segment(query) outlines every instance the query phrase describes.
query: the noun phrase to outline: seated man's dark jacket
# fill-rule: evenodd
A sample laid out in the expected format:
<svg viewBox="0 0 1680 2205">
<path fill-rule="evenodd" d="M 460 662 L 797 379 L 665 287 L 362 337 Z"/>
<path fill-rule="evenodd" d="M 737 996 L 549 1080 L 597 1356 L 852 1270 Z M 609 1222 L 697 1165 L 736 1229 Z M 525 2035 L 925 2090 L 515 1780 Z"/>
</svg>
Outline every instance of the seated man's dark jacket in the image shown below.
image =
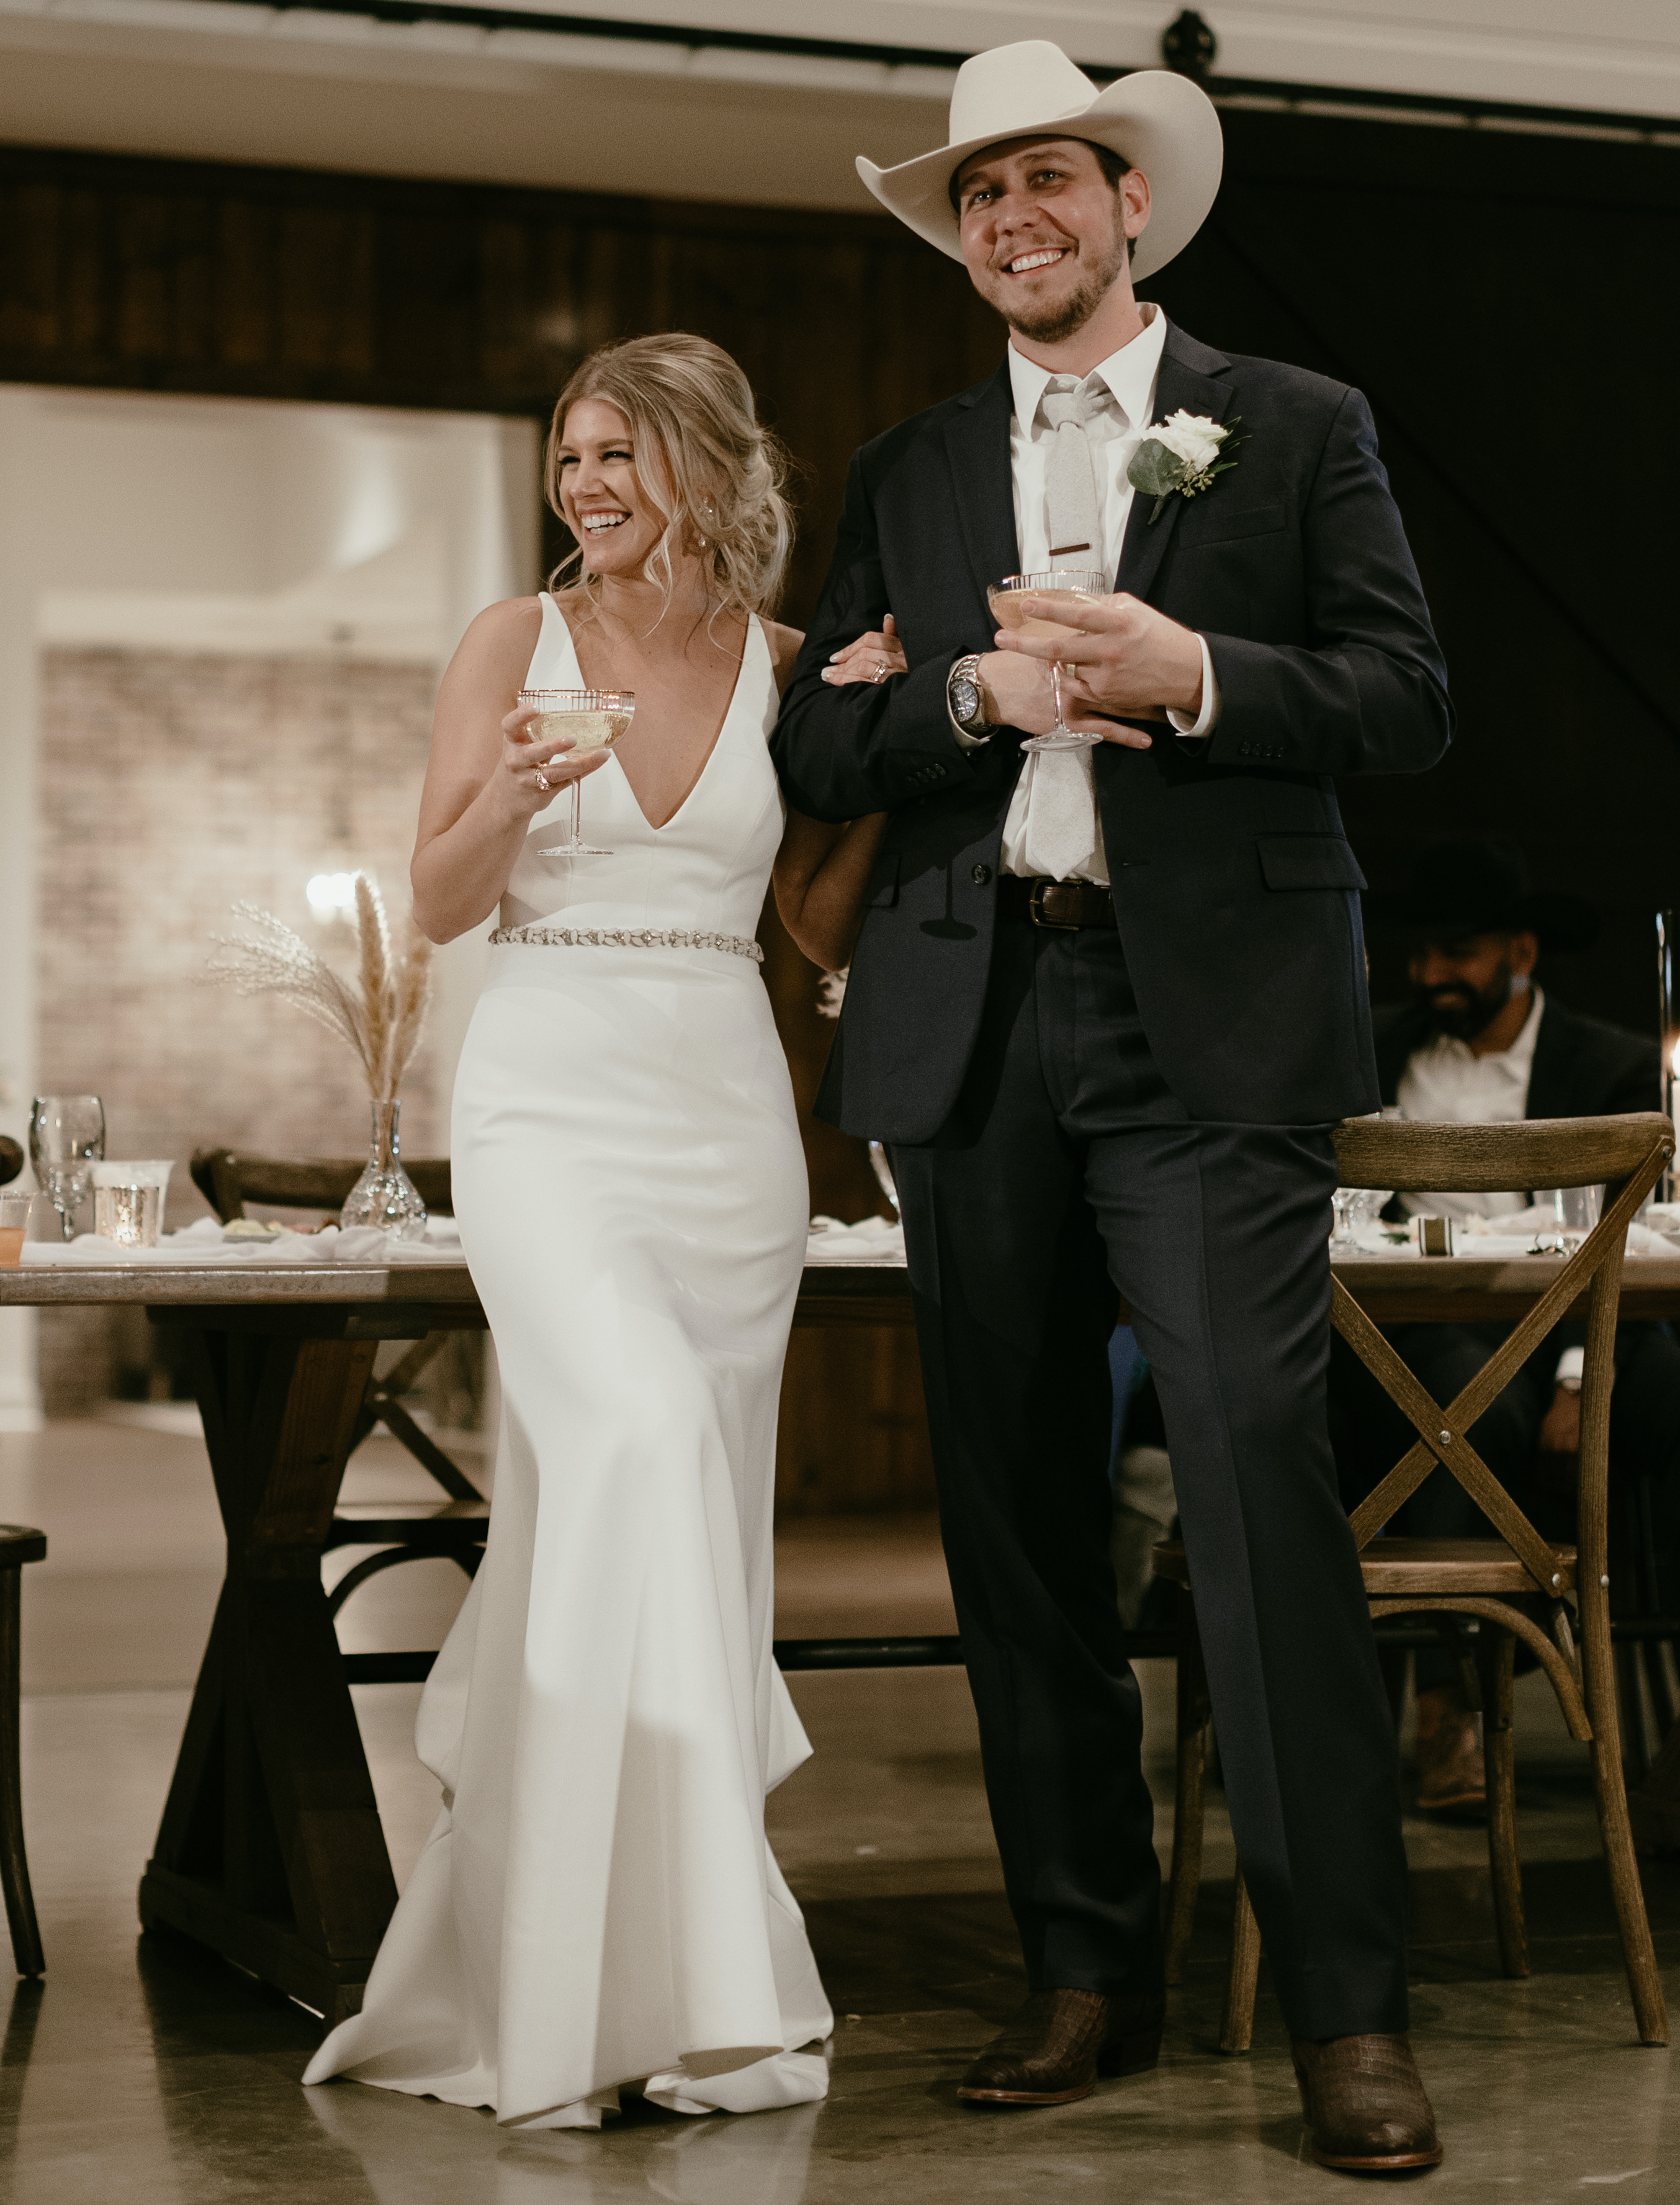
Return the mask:
<svg viewBox="0 0 1680 2205">
<path fill-rule="evenodd" d="M 1531 1067 L 1526 1114 L 1528 1120 L 1620 1114 L 1659 1110 L 1662 1107 L 1657 1043 L 1571 1010 L 1548 994 L 1540 1018 Z M 1398 1084 L 1410 1057 L 1434 1038 L 1438 1030 L 1427 1006 L 1378 1008 L 1374 1013 L 1376 1059 L 1382 1103 L 1397 1102 Z"/>
<path fill-rule="evenodd" d="M 1207 636 L 1222 704 L 1214 734 L 1189 746 L 1160 728 L 1149 751 L 1101 745 L 1093 764 L 1121 939 L 1144 1028 L 1159 1070 L 1193 1120 L 1322 1125 L 1376 1106 L 1356 860 L 1345 836 L 1332 776 L 1422 770 L 1441 756 L 1452 728 L 1443 663 L 1361 394 L 1288 365 L 1225 356 L 1169 328 L 1155 409 L 1242 421 L 1238 464 L 1196 498 L 1171 497 L 1157 520 L 1143 494 L 1132 505 L 1117 585 Z M 855 1133 L 913 1144 L 935 1138 L 953 1108 L 975 1043 L 990 967 L 1002 826 L 1023 759 L 1012 729 L 971 752 L 957 743 L 946 711 L 946 679 L 957 657 L 994 647 L 985 585 L 1018 568 L 1008 449 L 1012 397 L 1006 364 L 989 380 L 894 428 L 853 455 L 834 563 L 785 698 L 772 749 L 791 804 L 829 822 L 890 812 L 817 1114 Z M 882 684 L 829 688 L 819 677 L 830 653 L 894 613 L 910 669 Z"/>
</svg>

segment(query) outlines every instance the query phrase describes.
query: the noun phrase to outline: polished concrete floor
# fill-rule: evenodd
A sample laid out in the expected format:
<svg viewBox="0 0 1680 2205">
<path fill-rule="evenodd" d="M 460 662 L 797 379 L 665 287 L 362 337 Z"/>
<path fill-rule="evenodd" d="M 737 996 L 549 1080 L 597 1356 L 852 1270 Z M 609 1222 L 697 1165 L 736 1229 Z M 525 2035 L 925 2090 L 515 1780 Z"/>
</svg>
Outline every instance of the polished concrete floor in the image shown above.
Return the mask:
<svg viewBox="0 0 1680 2205">
<path fill-rule="evenodd" d="M 599 2135 L 503 2135 L 487 2116 L 345 2084 L 303 2092 L 297 2081 L 319 2031 L 314 2018 L 179 1938 L 137 1936 L 133 1892 L 153 1834 L 217 1579 L 217 1529 L 200 1444 L 183 1431 L 91 1422 L 0 1441 L 0 1519 L 44 1524 L 53 1551 L 26 1579 L 26 1780 L 31 1855 L 50 1972 L 12 1998 L 0 2091 L 0 2195 L 21 2205 L 303 2199 L 383 2205 L 581 2205 L 647 2195 L 698 2205 L 868 2205 L 878 2200 L 1011 2200 L 1287 2201 L 1348 2181 L 1305 2162 L 1284 2037 L 1263 1988 L 1254 2053 L 1230 2060 L 1215 2050 L 1232 1864 L 1229 1828 L 1216 1803 L 1191 1976 L 1173 2000 L 1162 2066 L 1069 2107 L 1010 2116 L 970 2113 L 953 2096 L 962 2065 L 1019 1997 L 1018 1963 L 984 1810 L 972 1715 L 956 1673 L 842 1674 L 793 1680 L 817 1753 L 771 1801 L 773 1836 L 809 1920 L 837 2014 L 831 2096 L 822 2107 L 694 2123 L 640 2105 Z M 1411 1823 L 1416 2043 L 1449 2144 L 1431 2189 L 1461 2199 L 1556 2201 L 1602 2185 L 1636 2200 L 1680 2196 L 1680 2103 L 1670 2055 L 1635 2042 L 1582 1761 L 1532 1679 L 1521 1686 L 1521 1824 L 1534 1975 L 1514 1983 L 1496 1974 L 1480 1831 Z M 791 1635 L 949 1628 L 948 1597 L 924 1521 L 808 1520 L 781 1540 L 781 1629 Z M 414 1688 L 362 1687 L 358 1702 L 398 1875 L 406 1875 L 435 1810 L 435 1791 L 411 1754 Z M 377 1578 L 344 1611 L 347 1644 L 425 1643 L 447 1620 L 462 1580 L 444 1564 Z M 1671 2000 L 1680 2001 L 1680 1864 L 1648 1863 L 1647 1883 Z M 1170 1804 L 1170 1669 L 1143 1664 L 1157 1797 Z M 363 1497 L 425 1492 L 396 1451 L 375 1441 L 352 1470 Z"/>
</svg>

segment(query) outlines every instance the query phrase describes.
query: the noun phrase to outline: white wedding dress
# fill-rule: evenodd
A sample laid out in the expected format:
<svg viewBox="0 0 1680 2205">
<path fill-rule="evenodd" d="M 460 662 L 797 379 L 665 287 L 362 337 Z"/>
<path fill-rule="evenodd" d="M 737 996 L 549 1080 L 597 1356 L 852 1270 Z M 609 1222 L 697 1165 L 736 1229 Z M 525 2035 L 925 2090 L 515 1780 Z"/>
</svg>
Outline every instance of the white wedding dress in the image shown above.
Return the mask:
<svg viewBox="0 0 1680 2205">
<path fill-rule="evenodd" d="M 779 1382 L 805 1242 L 809 1194 L 788 1072 L 751 946 L 784 816 L 766 742 L 778 702 L 767 640 L 755 618 L 728 714 L 696 787 L 668 823 L 650 827 L 615 755 L 581 784 L 585 838 L 614 854 L 567 860 L 537 854 L 567 832 L 569 791 L 534 821 L 513 871 L 454 1088 L 452 1177 L 463 1245 L 495 1338 L 504 1402 L 488 1550 L 422 1697 L 416 1744 L 443 1788 L 443 1807 L 382 1944 L 359 2014 L 332 2031 L 303 2079 L 340 2077 L 495 2111 L 508 2125 L 596 2127 L 627 2082 L 678 2112 L 753 2111 L 822 2098 L 832 2021 L 798 1911 L 764 1839 L 763 1798 L 810 1750 L 772 1655 L 772 1499 Z M 530 685 L 584 686 L 567 622 L 547 595 Z"/>
</svg>

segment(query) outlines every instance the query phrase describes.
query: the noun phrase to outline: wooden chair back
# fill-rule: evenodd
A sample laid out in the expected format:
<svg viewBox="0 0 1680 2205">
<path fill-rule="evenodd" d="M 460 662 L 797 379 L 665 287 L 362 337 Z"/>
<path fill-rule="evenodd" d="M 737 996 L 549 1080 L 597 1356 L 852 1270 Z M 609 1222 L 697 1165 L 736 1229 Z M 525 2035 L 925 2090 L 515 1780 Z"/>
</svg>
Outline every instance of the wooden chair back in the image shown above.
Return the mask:
<svg viewBox="0 0 1680 2205">
<path fill-rule="evenodd" d="M 1351 1517 L 1356 1542 L 1362 1550 L 1439 1464 L 1469 1493 L 1535 1580 L 1535 1590 L 1553 1599 L 1563 1588 L 1555 1554 L 1483 1462 L 1466 1434 L 1584 1289 L 1588 1294 L 1588 1333 L 1582 1394 L 1579 1534 L 1583 1577 L 1590 1569 L 1594 1591 L 1604 1571 L 1607 1538 L 1608 1425 L 1615 1330 L 1626 1228 L 1675 1152 L 1674 1128 L 1665 1116 L 1648 1113 L 1615 1117 L 1463 1126 L 1363 1120 L 1346 1121 L 1335 1134 L 1341 1184 L 1355 1187 L 1463 1193 L 1606 1184 L 1601 1218 L 1552 1283 L 1453 1402 L 1436 1404 L 1339 1280 L 1333 1283 L 1333 1322 L 1416 1429 L 1418 1439 Z"/>
<path fill-rule="evenodd" d="M 1454 1618 L 1479 1620 L 1475 1661 L 1485 1724 L 1490 1863 L 1500 1958 L 1508 1976 L 1528 1974 L 1516 1834 L 1512 1675 L 1515 1638 L 1522 1637 L 1541 1661 L 1572 1738 L 1590 1745 L 1601 1831 L 1636 2023 L 1644 2042 L 1667 2042 L 1666 2009 L 1635 1863 L 1621 1763 L 1609 1611 L 1607 1495 L 1610 1392 L 1626 1227 L 1675 1151 L 1675 1129 L 1660 1114 L 1469 1126 L 1367 1120 L 1346 1121 L 1335 1133 L 1341 1184 L 1350 1187 L 1466 1193 L 1606 1184 L 1600 1221 L 1471 1382 L 1445 1408 L 1435 1403 L 1338 1278 L 1333 1278 L 1333 1322 L 1411 1423 L 1418 1439 L 1351 1519 L 1373 1619 L 1423 1614 L 1435 1620 L 1475 1677 Z M 1546 1542 L 1469 1442 L 1468 1430 L 1585 1288 L 1588 1332 L 1582 1394 L 1578 1549 Z M 1180 1979 L 1200 1878 L 1202 1760 L 1209 1707 L 1192 1610 L 1180 1622 L 1178 1794 L 1167 1954 L 1168 1982 Z M 1463 1486 L 1502 1535 L 1502 1541 L 1386 1539 L 1371 1543 L 1438 1463 Z M 1221 2049 L 1244 2052 L 1250 2043 L 1261 1939 L 1239 1865 Z M 1155 1548 L 1157 1572 L 1191 1589 L 1182 1541 Z M 1549 1604 L 1550 1633 L 1533 1619 L 1536 1595 Z"/>
<path fill-rule="evenodd" d="M 246 1155 L 228 1148 L 205 1148 L 194 1151 L 190 1168 L 193 1180 L 223 1222 L 243 1217 L 246 1201 L 272 1207 L 326 1210 L 340 1209 L 365 1167 L 365 1158 L 288 1158 Z M 454 1214 L 449 1159 L 403 1158 L 404 1167 L 430 1213 Z"/>
</svg>

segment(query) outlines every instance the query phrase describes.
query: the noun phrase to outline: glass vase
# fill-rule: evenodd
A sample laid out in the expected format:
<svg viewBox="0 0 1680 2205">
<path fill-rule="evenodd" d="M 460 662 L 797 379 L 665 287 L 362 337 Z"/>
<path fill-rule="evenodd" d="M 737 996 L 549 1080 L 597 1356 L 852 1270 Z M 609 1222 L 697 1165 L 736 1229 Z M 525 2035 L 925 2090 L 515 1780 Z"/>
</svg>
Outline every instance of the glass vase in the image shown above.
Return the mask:
<svg viewBox="0 0 1680 2205">
<path fill-rule="evenodd" d="M 394 1099 L 371 1102 L 371 1138 L 367 1164 L 341 1211 L 341 1228 L 371 1226 L 395 1233 L 399 1238 L 413 1240 L 424 1237 L 428 1213 L 419 1192 L 402 1168 L 400 1157 L 400 1101 Z"/>
</svg>

